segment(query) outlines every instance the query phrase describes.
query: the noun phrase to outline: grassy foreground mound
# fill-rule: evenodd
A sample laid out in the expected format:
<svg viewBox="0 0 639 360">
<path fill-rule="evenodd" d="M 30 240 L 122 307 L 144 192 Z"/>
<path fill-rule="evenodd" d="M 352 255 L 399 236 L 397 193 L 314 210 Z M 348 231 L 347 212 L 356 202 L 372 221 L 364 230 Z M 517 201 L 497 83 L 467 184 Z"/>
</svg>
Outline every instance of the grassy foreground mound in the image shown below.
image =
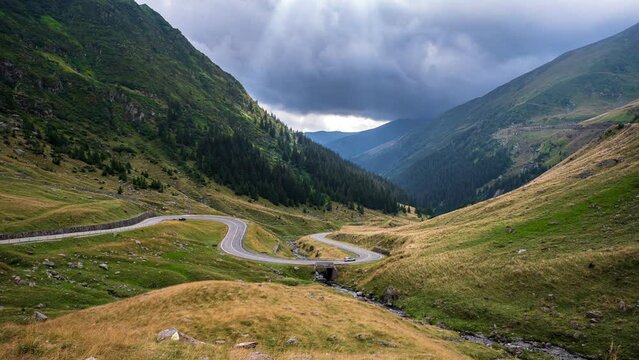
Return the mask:
<svg viewBox="0 0 639 360">
<path fill-rule="evenodd" d="M 27 325 L 8 324 L 0 327 L 0 352 L 9 357 L 59 359 L 95 357 L 99 359 L 140 359 L 144 358 L 167 359 L 198 359 L 201 355 L 215 359 L 246 359 L 255 350 L 277 358 L 350 359 L 429 359 L 460 359 L 469 358 L 464 353 L 477 357 L 499 357 L 499 352 L 474 344 L 444 340 L 456 337 L 454 333 L 406 321 L 381 308 L 358 301 L 331 289 L 317 285 L 296 287 L 274 284 L 253 284 L 233 282 L 208 281 L 174 286 L 111 304 L 80 311 L 49 321 Z M 200 345 L 168 341 L 157 343 L 156 336 L 159 331 L 173 327 L 205 343 Z M 234 349 L 235 343 L 257 341 L 257 348 L 250 350 Z"/>
<path fill-rule="evenodd" d="M 561 344 L 572 351 L 604 357 L 612 343 L 620 358 L 639 358 L 639 206 L 639 124 L 610 128 L 604 135 L 534 181 L 512 192 L 424 222 L 395 228 L 349 227 L 342 230 L 338 237 L 369 246 L 375 245 L 393 249 L 392 255 L 379 263 L 345 273 L 347 281 L 358 288 L 386 297 L 415 317 L 444 323 L 454 328 L 510 337 L 526 337 Z"/>
</svg>

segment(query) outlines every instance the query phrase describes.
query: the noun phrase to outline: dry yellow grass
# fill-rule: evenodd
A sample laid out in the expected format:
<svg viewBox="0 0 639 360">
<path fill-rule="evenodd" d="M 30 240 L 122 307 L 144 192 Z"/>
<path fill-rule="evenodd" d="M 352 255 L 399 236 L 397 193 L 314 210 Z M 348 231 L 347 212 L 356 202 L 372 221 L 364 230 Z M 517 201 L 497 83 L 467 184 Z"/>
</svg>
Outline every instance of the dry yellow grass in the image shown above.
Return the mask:
<svg viewBox="0 0 639 360">
<path fill-rule="evenodd" d="M 271 232 L 254 223 L 250 223 L 244 241 L 244 245 L 249 249 L 255 252 L 262 253 L 274 256 L 286 258 L 293 258 L 293 256 L 289 246 Z"/>
<path fill-rule="evenodd" d="M 345 257 L 353 256 L 353 254 L 347 251 L 331 246 L 325 244 L 321 242 L 317 241 L 313 239 L 309 236 L 305 236 L 297 240 L 296 243 L 299 248 L 301 254 L 309 258 L 320 259 L 341 259 Z"/>
<path fill-rule="evenodd" d="M 510 226 L 516 228 L 517 224 L 526 220 L 539 209 L 544 209 L 549 201 L 556 198 L 562 198 L 565 193 L 575 194 L 565 206 L 569 206 L 582 200 L 587 200 L 591 194 L 588 190 L 595 186 L 603 188 L 611 179 L 633 174 L 639 170 L 639 125 L 633 123 L 612 139 L 592 144 L 584 148 L 535 180 L 512 192 L 420 223 L 393 228 L 385 228 L 365 226 L 346 226 L 335 233 L 336 238 L 347 239 L 370 246 L 385 241 L 407 256 L 415 256 L 417 250 L 435 254 L 440 250 L 448 250 L 459 244 L 463 243 L 489 228 Z M 610 167 L 600 167 L 596 165 L 605 159 L 624 159 L 620 163 Z M 439 255 L 445 257 L 462 256 L 468 249 L 461 249 Z M 582 180 L 579 175 L 589 171 L 593 176 Z"/>
<path fill-rule="evenodd" d="M 207 281 L 174 286 L 110 304 L 76 312 L 47 322 L 24 325 L 7 324 L 0 327 L 0 353 L 5 354 L 4 358 L 81 359 L 93 356 L 99 359 L 121 359 L 172 358 L 196 359 L 200 356 L 208 356 L 213 359 L 244 359 L 249 352 L 232 349 L 235 343 L 255 340 L 259 343 L 255 351 L 267 353 L 278 359 L 294 358 L 299 355 L 309 355 L 316 359 L 468 359 L 460 351 L 499 355 L 476 344 L 458 344 L 444 339 L 456 337 L 453 333 L 403 320 L 378 307 L 364 303 L 322 286 L 309 286 L 291 287 L 267 283 L 259 284 L 213 281 Z M 175 327 L 207 344 L 191 345 L 183 343 L 155 342 L 155 336 L 161 329 Z M 286 345 L 286 340 L 293 337 L 299 340 L 299 345 Z M 396 347 L 383 346 L 380 341 L 396 344 Z"/>
</svg>

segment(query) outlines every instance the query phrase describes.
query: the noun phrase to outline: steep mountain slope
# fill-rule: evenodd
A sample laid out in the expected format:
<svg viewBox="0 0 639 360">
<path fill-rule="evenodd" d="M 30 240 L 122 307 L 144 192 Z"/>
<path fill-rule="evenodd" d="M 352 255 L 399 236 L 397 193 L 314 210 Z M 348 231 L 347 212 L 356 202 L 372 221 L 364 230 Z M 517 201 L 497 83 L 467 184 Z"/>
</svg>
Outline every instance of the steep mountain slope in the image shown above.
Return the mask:
<svg viewBox="0 0 639 360">
<path fill-rule="evenodd" d="M 352 135 L 353 133 L 348 132 L 334 131 L 318 131 L 314 132 L 308 132 L 304 134 L 318 144 L 326 146 L 326 144 L 330 143 L 336 140 Z"/>
<path fill-rule="evenodd" d="M 356 283 L 358 289 L 379 294 L 394 294 L 393 302 L 413 315 L 435 323 L 441 321 L 454 328 L 481 332 L 498 336 L 531 338 L 561 344 L 577 352 L 603 357 L 614 343 L 613 350 L 620 345 L 619 358 L 634 359 L 639 353 L 637 312 L 639 304 L 639 124 L 611 127 L 598 139 L 525 186 L 506 194 L 417 224 L 389 229 L 353 227 L 345 228 L 339 237 L 370 246 L 379 246 L 392 249 L 392 256 L 364 271 L 349 271 L 343 281 Z"/>
<path fill-rule="evenodd" d="M 343 158 L 351 160 L 365 167 L 370 166 L 363 160 L 359 158 L 365 159 L 386 148 L 392 146 L 411 130 L 424 121 L 409 119 L 399 119 L 375 128 L 360 132 L 350 134 L 323 144 L 330 149 L 340 154 Z M 370 167 L 373 172 L 376 167 Z"/>
<path fill-rule="evenodd" d="M 0 10 L 0 111 L 2 115 L 4 146 L 19 147 L 49 157 L 55 165 L 69 158 L 78 159 L 107 176 L 118 176 L 122 181 L 160 190 L 164 187 L 157 179 L 142 179 L 143 169 L 131 168 L 131 158 L 142 157 L 153 163 L 163 154 L 170 158 L 165 168 L 176 168 L 194 180 L 204 183 L 210 179 L 232 188 L 237 194 L 265 198 L 276 204 L 326 206 L 330 200 L 361 203 L 365 206 L 391 212 L 395 211 L 398 192 L 392 185 L 356 167 L 298 133 L 293 132 L 258 106 L 246 93 L 240 84 L 190 45 L 185 38 L 148 7 L 129 0 L 16 1 L 6 0 Z M 15 144 L 11 139 L 13 131 L 22 131 L 27 144 Z"/>
<path fill-rule="evenodd" d="M 428 204 L 440 212 L 447 211 L 471 202 L 491 197 L 496 193 L 511 189 L 533 178 L 548 168 L 545 151 L 552 149 L 555 162 L 567 156 L 594 136 L 598 129 L 596 125 L 573 127 L 579 122 L 615 108 L 639 98 L 639 25 L 635 25 L 619 34 L 579 49 L 569 52 L 481 97 L 454 108 L 409 134 L 393 145 L 375 153 L 355 159 L 357 163 L 387 177 L 407 190 L 421 196 L 423 204 Z M 525 141 L 504 142 L 499 136 L 500 131 L 522 126 L 537 128 Z M 583 138 L 574 146 L 564 146 L 574 137 Z M 562 127 L 563 134 L 556 134 L 557 127 Z M 532 152 L 522 147 L 533 148 Z"/>
</svg>

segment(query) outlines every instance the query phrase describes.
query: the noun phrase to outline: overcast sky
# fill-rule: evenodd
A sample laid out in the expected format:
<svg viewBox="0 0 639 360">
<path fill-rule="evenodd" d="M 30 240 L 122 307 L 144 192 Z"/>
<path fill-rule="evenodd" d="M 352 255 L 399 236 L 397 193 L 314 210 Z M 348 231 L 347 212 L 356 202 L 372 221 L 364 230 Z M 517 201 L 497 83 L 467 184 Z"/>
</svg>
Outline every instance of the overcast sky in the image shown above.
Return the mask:
<svg viewBox="0 0 639 360">
<path fill-rule="evenodd" d="M 318 130 L 336 130 L 355 131 L 377 126 L 388 120 L 410 117 L 429 117 L 472 98 L 482 95 L 497 86 L 542 64 L 565 52 L 617 33 L 639 21 L 639 0 L 537 0 L 533 1 L 489 0 L 476 1 L 430 0 L 137 0 L 150 5 L 216 63 L 241 81 L 251 95 L 295 129 L 307 131 Z"/>
</svg>

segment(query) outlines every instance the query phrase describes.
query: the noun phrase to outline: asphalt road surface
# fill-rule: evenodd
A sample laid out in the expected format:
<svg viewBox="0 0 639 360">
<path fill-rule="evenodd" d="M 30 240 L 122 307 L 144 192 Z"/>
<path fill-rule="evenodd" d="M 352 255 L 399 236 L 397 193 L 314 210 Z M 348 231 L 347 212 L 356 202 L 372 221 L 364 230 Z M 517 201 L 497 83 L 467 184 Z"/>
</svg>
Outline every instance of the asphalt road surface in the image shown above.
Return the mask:
<svg viewBox="0 0 639 360">
<path fill-rule="evenodd" d="M 0 245 L 35 242 L 53 241 L 68 238 L 74 238 L 119 233 L 155 225 L 165 221 L 184 219 L 212 221 L 223 223 L 228 227 L 228 231 L 219 246 L 222 251 L 230 255 L 249 260 L 270 263 L 297 265 L 311 265 L 329 261 L 339 265 L 345 265 L 372 262 L 381 259 L 383 255 L 345 243 L 326 238 L 327 233 L 322 233 L 310 235 L 314 240 L 354 253 L 355 260 L 348 262 L 343 259 L 325 260 L 297 259 L 285 259 L 251 251 L 244 248 L 243 243 L 247 228 L 247 223 L 242 220 L 230 217 L 210 215 L 169 215 L 153 217 L 136 224 L 119 228 L 41 236 L 20 238 L 0 241 Z"/>
</svg>

